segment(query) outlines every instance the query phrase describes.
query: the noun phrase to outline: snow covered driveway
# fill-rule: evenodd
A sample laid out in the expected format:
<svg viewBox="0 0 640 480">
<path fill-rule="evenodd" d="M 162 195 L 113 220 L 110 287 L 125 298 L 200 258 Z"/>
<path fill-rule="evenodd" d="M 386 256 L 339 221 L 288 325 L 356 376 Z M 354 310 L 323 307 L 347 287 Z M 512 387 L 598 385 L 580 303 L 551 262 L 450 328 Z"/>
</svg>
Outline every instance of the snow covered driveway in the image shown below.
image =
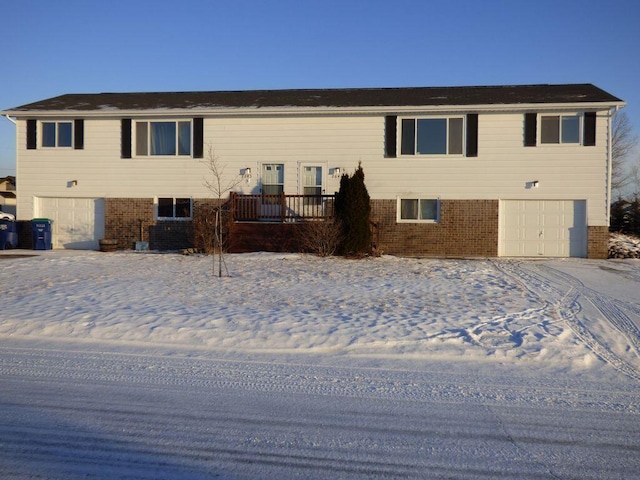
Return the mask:
<svg viewBox="0 0 640 480">
<path fill-rule="evenodd" d="M 640 315 L 640 261 L 522 260 L 473 261 L 382 258 L 359 262 L 294 255 L 258 254 L 229 256 L 230 279 L 211 277 L 211 258 L 168 255 L 53 251 L 30 258 L 0 258 L 0 288 L 5 301 L 0 312 L 0 478 L 638 478 L 640 470 L 640 366 L 638 322 Z"/>
</svg>

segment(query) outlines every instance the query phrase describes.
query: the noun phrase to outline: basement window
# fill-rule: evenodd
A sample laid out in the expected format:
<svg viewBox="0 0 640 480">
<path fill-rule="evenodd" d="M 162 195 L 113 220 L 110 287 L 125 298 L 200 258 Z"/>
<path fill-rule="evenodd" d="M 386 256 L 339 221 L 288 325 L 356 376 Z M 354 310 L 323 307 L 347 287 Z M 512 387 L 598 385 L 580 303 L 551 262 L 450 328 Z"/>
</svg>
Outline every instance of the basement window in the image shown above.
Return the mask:
<svg viewBox="0 0 640 480">
<path fill-rule="evenodd" d="M 397 215 L 397 222 L 410 222 L 414 223 L 419 222 L 434 223 L 439 221 L 440 213 L 440 203 L 439 199 L 429 198 L 398 198 Z"/>
<path fill-rule="evenodd" d="M 192 216 L 192 198 L 186 198 L 164 197 L 159 197 L 157 200 L 157 218 L 162 220 L 185 219 L 190 219 Z"/>
</svg>

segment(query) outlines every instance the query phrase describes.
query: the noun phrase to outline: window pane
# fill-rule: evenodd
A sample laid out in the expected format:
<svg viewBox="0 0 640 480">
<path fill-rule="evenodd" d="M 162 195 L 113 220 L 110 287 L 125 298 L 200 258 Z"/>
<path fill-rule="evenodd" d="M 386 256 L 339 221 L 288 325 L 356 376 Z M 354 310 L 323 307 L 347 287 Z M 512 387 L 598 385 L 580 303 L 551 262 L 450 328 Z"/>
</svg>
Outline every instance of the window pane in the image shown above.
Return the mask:
<svg viewBox="0 0 640 480">
<path fill-rule="evenodd" d="M 541 143 L 559 143 L 559 116 L 541 116 Z"/>
<path fill-rule="evenodd" d="M 401 154 L 406 155 L 415 155 L 415 119 L 403 119 L 402 124 Z"/>
<path fill-rule="evenodd" d="M 151 138 L 150 144 L 151 146 L 151 155 L 176 155 L 176 122 L 153 122 L 150 124 Z"/>
<path fill-rule="evenodd" d="M 263 167 L 263 184 L 284 184 L 284 164 L 264 164 Z"/>
<path fill-rule="evenodd" d="M 58 124 L 58 141 L 57 146 L 62 147 L 72 147 L 72 124 L 69 122 L 63 122 Z"/>
<path fill-rule="evenodd" d="M 158 217 L 173 217 L 173 198 L 158 198 Z"/>
<path fill-rule="evenodd" d="M 579 143 L 580 139 L 580 120 L 578 116 L 562 116 L 562 143 Z"/>
<path fill-rule="evenodd" d="M 432 220 L 436 221 L 438 212 L 437 211 L 438 201 L 435 199 L 420 199 L 420 220 Z"/>
<path fill-rule="evenodd" d="M 321 187 L 307 187 L 309 186 L 303 188 L 303 192 L 305 196 L 303 203 L 305 206 L 316 205 L 321 205 L 322 201 L 320 196 L 322 195 Z M 315 196 L 309 199 L 307 196 Z"/>
<path fill-rule="evenodd" d="M 175 217 L 191 217 L 191 202 L 190 198 L 177 198 L 175 202 Z"/>
<path fill-rule="evenodd" d="M 148 122 L 136 122 L 136 155 L 144 156 L 148 155 Z"/>
<path fill-rule="evenodd" d="M 423 154 L 447 154 L 447 119 L 419 119 L 417 126 L 417 152 Z"/>
<path fill-rule="evenodd" d="M 401 219 L 418 219 L 418 199 L 401 199 Z"/>
<path fill-rule="evenodd" d="M 179 122 L 178 125 L 179 132 L 178 143 L 178 155 L 191 155 L 191 122 Z"/>
<path fill-rule="evenodd" d="M 56 135 L 56 124 L 51 122 L 43 122 L 42 125 L 43 132 L 42 135 L 42 143 L 43 147 L 55 147 Z"/>
<path fill-rule="evenodd" d="M 449 121 L 449 154 L 463 154 L 463 118 L 450 118 Z"/>
</svg>

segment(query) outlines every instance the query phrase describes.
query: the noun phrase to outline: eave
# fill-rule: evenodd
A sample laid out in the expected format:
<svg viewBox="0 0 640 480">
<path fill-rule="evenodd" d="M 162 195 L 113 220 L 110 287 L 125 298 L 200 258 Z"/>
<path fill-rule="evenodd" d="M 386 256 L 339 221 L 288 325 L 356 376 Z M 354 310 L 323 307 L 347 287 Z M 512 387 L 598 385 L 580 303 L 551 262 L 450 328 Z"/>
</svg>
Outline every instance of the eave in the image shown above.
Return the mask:
<svg viewBox="0 0 640 480">
<path fill-rule="evenodd" d="M 187 117 L 202 116 L 210 117 L 257 116 L 303 116 L 370 115 L 452 113 L 475 112 L 530 112 L 553 111 L 598 111 L 624 107 L 626 102 L 613 102 L 538 103 L 492 104 L 467 105 L 387 106 L 351 107 L 295 107 L 291 106 L 271 107 L 197 107 L 186 109 L 174 109 L 170 108 L 123 110 L 119 109 L 79 110 L 8 110 L 0 112 L 1 115 L 18 119 L 37 118 L 115 118 Z"/>
</svg>

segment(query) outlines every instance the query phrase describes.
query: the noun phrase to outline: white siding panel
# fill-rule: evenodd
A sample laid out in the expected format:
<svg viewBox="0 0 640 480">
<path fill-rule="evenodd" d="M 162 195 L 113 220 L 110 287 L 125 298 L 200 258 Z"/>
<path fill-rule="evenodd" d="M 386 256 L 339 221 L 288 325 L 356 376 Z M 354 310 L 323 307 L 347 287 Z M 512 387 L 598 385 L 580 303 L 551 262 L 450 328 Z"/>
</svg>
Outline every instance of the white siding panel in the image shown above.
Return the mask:
<svg viewBox="0 0 640 480">
<path fill-rule="evenodd" d="M 204 117 L 205 152 L 212 147 L 229 180 L 240 175 L 249 166 L 254 173 L 250 182 L 240 182 L 240 192 L 259 192 L 262 163 L 281 163 L 285 165 L 285 193 L 300 192 L 300 164 L 325 165 L 325 192 L 332 193 L 339 188 L 339 179 L 329 174 L 336 167 L 347 173 L 353 172 L 360 161 L 364 169 L 366 184 L 372 199 L 394 199 L 397 195 L 418 194 L 450 199 L 505 199 L 539 200 L 551 198 L 560 200 L 587 199 L 589 225 L 606 225 L 607 217 L 606 199 L 607 120 L 603 113 L 597 117 L 597 147 L 567 146 L 562 145 L 523 147 L 524 117 L 522 113 L 480 113 L 478 119 L 478 157 L 401 156 L 394 158 L 384 158 L 384 115 L 278 116 L 226 116 Z M 202 184 L 210 175 L 203 160 L 180 157 L 148 157 L 120 158 L 120 117 L 99 119 L 85 118 L 85 146 L 84 150 L 48 149 L 26 150 L 26 121 L 18 120 L 18 218 L 27 220 L 35 216 L 33 198 L 38 197 L 67 198 L 186 196 L 197 198 L 212 196 Z M 532 189 L 527 186 L 533 179 L 539 182 L 539 188 Z M 70 180 L 78 180 L 77 186 L 69 187 Z"/>
</svg>

